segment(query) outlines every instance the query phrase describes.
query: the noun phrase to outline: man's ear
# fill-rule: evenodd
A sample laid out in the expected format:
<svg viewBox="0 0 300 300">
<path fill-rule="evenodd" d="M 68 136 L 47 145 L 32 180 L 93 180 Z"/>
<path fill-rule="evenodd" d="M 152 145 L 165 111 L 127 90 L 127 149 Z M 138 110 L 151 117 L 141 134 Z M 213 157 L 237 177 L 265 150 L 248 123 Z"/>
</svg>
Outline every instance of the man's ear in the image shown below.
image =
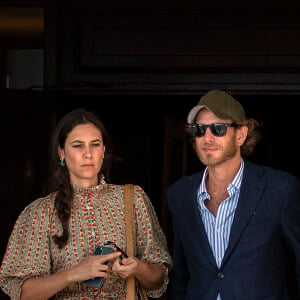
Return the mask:
<svg viewBox="0 0 300 300">
<path fill-rule="evenodd" d="M 243 126 L 237 129 L 237 139 L 236 137 L 237 144 L 238 146 L 242 146 L 244 143 L 247 137 L 248 132 L 248 128 L 247 126 Z"/>
</svg>

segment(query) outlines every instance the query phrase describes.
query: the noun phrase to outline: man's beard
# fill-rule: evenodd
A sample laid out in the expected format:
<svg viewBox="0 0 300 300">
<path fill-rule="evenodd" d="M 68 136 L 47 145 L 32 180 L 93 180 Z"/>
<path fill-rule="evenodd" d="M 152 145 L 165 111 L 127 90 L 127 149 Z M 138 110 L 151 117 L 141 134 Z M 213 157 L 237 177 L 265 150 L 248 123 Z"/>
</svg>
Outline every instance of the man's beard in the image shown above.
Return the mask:
<svg viewBox="0 0 300 300">
<path fill-rule="evenodd" d="M 209 166 L 216 166 L 221 164 L 229 160 L 235 156 L 238 150 L 234 142 L 233 138 L 230 143 L 229 143 L 225 149 L 224 147 L 221 156 L 217 156 L 217 157 L 213 154 L 207 153 L 209 154 L 203 153 L 201 150 L 196 152 L 200 160 L 204 165 Z M 220 148 L 217 146 L 207 144 L 209 145 L 204 145 L 205 147 L 210 146 L 216 147 L 220 152 Z"/>
</svg>

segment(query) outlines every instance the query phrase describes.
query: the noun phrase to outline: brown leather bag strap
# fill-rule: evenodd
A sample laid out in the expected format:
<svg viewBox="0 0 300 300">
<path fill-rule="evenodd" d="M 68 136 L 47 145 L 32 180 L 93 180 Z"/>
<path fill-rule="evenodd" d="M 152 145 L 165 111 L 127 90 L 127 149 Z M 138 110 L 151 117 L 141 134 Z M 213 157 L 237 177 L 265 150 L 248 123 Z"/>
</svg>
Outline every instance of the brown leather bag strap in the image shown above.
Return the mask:
<svg viewBox="0 0 300 300">
<path fill-rule="evenodd" d="M 126 253 L 127 251 L 128 256 L 134 256 L 133 234 L 133 228 L 132 224 L 133 216 L 133 206 L 134 190 L 134 186 L 131 184 L 126 184 L 124 188 L 124 198 L 125 214 L 125 218 L 126 236 L 127 248 Z M 126 300 L 134 300 L 135 298 L 135 276 L 131 276 L 127 278 L 126 291 Z"/>
</svg>

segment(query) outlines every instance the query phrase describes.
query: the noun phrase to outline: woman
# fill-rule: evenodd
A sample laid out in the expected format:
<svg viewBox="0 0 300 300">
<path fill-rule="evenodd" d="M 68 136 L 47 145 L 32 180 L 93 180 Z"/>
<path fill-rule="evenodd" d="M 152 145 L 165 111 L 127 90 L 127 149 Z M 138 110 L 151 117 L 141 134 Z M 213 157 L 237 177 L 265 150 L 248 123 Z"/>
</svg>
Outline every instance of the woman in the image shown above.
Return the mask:
<svg viewBox="0 0 300 300">
<path fill-rule="evenodd" d="M 55 295 L 55 299 L 126 299 L 126 278 L 132 274 L 145 289 L 151 297 L 158 298 L 165 292 L 168 281 L 168 271 L 172 263 L 167 247 L 165 237 L 161 229 L 152 204 L 142 188 L 138 186 L 134 186 L 134 203 L 136 235 L 135 242 L 137 250 L 136 257 L 124 257 L 119 250 L 126 252 L 126 241 L 123 192 L 125 186 L 106 183 L 104 175 L 108 172 L 111 156 L 107 142 L 108 137 L 105 128 L 96 115 L 83 109 L 78 109 L 69 113 L 58 123 L 53 140 L 55 169 L 54 174 L 54 192 L 45 197 L 35 200 L 24 209 L 16 222 L 7 247 L 0 271 L 0 287 L 13 299 L 47 299 Z M 117 247 L 113 253 L 101 255 L 93 255 L 94 248 L 112 243 Z M 98 287 L 88 286 L 85 281 L 97 277 L 104 277 L 102 284 Z"/>
</svg>

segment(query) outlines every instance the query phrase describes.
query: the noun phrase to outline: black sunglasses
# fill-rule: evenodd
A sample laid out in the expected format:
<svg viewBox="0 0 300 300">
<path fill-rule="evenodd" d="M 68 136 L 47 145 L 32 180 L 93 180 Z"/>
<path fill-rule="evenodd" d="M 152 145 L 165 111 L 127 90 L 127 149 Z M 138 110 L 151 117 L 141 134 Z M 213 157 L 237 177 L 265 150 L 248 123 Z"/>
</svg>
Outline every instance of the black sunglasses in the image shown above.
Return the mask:
<svg viewBox="0 0 300 300">
<path fill-rule="evenodd" d="M 105 245 L 110 245 L 114 247 L 117 251 L 122 253 L 121 257 L 120 257 L 121 259 L 126 258 L 128 258 L 128 255 L 119 247 L 113 242 L 112 241 L 108 241 L 103 245 L 107 246 Z"/>
<path fill-rule="evenodd" d="M 216 137 L 221 137 L 225 135 L 228 127 L 232 127 L 237 128 L 241 126 L 239 124 L 231 123 L 220 123 L 204 124 L 200 123 L 198 124 L 187 124 L 186 127 L 188 132 L 194 137 L 202 137 L 206 134 L 206 129 L 209 128 L 213 135 L 218 136 Z"/>
</svg>

